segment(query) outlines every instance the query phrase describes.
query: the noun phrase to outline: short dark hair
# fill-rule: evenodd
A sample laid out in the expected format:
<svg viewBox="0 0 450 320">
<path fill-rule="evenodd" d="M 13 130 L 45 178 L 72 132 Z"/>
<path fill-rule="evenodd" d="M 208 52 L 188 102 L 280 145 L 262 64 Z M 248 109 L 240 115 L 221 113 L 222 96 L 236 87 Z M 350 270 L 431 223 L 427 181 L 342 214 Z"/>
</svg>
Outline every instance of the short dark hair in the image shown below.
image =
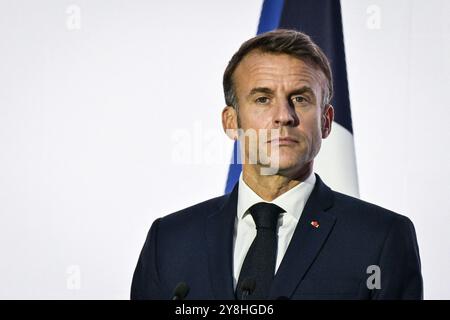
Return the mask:
<svg viewBox="0 0 450 320">
<path fill-rule="evenodd" d="M 234 72 L 239 64 L 246 55 L 253 51 L 258 51 L 263 53 L 286 54 L 297 58 L 321 70 L 325 76 L 327 81 L 327 86 L 323 93 L 322 106 L 330 103 L 333 93 L 332 71 L 328 59 L 320 48 L 313 42 L 309 36 L 301 32 L 295 30 L 280 29 L 264 33 L 250 39 L 243 43 L 237 52 L 233 56 L 229 62 L 223 77 L 223 86 L 226 105 L 236 107 L 237 103 L 237 99 L 234 85 L 233 76 Z"/>
</svg>

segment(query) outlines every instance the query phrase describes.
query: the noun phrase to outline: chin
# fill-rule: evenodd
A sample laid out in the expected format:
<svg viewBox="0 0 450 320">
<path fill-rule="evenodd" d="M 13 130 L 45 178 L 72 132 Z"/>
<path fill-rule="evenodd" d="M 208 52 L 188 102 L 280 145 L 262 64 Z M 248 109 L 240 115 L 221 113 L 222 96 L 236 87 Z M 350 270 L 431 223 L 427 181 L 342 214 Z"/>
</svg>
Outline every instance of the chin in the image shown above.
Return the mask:
<svg viewBox="0 0 450 320">
<path fill-rule="evenodd" d="M 295 172 L 300 168 L 304 166 L 304 164 L 297 161 L 290 161 L 288 162 L 280 162 L 278 168 L 278 174 L 284 175 L 282 174 L 285 173 Z"/>
<path fill-rule="evenodd" d="M 280 155 L 278 166 L 278 169 L 279 173 L 284 173 L 295 172 L 299 170 L 299 168 L 303 168 L 306 164 L 307 163 L 305 155 L 293 154 L 289 154 L 291 155 Z"/>
</svg>

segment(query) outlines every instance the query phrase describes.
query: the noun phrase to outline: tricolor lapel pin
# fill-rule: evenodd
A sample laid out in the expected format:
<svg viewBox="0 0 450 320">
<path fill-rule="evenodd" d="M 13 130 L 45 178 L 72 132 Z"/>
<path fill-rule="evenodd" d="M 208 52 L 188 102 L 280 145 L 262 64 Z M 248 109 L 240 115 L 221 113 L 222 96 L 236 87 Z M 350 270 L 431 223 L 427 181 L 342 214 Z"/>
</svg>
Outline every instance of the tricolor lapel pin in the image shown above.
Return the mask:
<svg viewBox="0 0 450 320">
<path fill-rule="evenodd" d="M 319 228 L 320 224 L 319 225 L 318 221 L 313 220 L 310 224 L 315 228 Z"/>
</svg>

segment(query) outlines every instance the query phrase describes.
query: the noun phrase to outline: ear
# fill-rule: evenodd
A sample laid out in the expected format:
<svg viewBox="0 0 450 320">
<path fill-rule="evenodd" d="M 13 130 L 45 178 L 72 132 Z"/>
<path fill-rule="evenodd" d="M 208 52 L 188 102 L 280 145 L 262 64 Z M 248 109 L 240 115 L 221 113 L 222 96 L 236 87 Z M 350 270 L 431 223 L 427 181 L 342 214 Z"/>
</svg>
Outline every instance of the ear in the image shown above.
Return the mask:
<svg viewBox="0 0 450 320">
<path fill-rule="evenodd" d="M 328 137 L 331 131 L 332 125 L 332 123 L 334 119 L 334 109 L 332 105 L 331 104 L 327 104 L 324 108 L 322 115 L 321 124 L 322 122 L 322 139 L 324 139 Z"/>
<path fill-rule="evenodd" d="M 238 130 L 237 114 L 236 109 L 232 106 L 227 106 L 223 109 L 222 114 L 222 124 L 224 131 L 230 139 L 235 140 L 239 139 L 238 138 Z"/>
</svg>

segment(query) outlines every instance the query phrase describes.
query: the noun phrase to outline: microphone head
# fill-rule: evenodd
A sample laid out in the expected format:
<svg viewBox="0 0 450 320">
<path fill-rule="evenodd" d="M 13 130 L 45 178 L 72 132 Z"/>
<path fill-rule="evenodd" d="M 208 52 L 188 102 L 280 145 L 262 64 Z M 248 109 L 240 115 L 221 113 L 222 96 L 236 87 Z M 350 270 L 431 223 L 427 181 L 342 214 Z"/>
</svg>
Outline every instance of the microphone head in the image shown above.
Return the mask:
<svg viewBox="0 0 450 320">
<path fill-rule="evenodd" d="M 188 293 L 190 288 L 189 287 L 185 282 L 179 282 L 175 288 L 173 292 L 173 300 L 182 300 L 186 297 Z"/>
</svg>

